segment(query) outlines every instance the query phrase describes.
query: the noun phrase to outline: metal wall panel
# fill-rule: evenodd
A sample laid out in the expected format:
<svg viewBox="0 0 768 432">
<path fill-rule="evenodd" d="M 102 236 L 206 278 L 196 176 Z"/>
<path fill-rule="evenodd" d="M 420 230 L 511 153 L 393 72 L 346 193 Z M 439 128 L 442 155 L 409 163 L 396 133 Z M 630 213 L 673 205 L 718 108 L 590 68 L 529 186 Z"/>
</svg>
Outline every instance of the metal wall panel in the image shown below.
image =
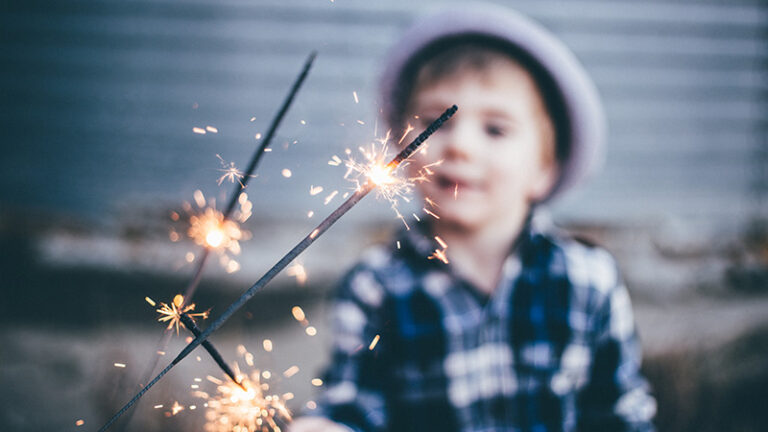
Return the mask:
<svg viewBox="0 0 768 432">
<path fill-rule="evenodd" d="M 414 2 L 399 0 L 382 2 L 312 1 L 126 1 L 80 0 L 55 2 L 15 1 L 0 6 L 0 123 L 3 135 L 0 163 L 0 207 L 40 210 L 110 221 L 127 207 L 155 208 L 188 199 L 196 187 L 211 195 L 225 192 L 216 185 L 217 153 L 241 166 L 247 162 L 257 132 L 262 132 L 306 55 L 315 48 L 321 56 L 280 132 L 280 138 L 250 190 L 255 204 L 271 217 L 302 217 L 308 208 L 323 209 L 307 192 L 310 184 L 322 184 L 329 190 L 346 188 L 340 173 L 325 164 L 331 155 L 371 140 L 375 132 L 375 82 L 386 47 L 414 15 Z M 504 2 L 541 21 L 571 47 L 593 76 L 604 99 L 611 128 L 605 173 L 555 207 L 561 219 L 596 220 L 615 223 L 663 218 L 695 218 L 719 225 L 738 225 L 765 209 L 768 191 L 766 146 L 768 85 L 768 4 L 758 1 L 706 2 L 679 0 L 639 2 L 627 1 L 537 1 Z M 192 126 L 215 125 L 219 134 L 193 135 Z M 381 217 L 374 205 L 350 217 Z M 296 172 L 289 181 L 278 175 L 286 166 Z M 418 2 L 417 10 L 437 6 L 440 1 Z M 359 94 L 360 104 L 355 104 L 351 92 Z"/>
</svg>

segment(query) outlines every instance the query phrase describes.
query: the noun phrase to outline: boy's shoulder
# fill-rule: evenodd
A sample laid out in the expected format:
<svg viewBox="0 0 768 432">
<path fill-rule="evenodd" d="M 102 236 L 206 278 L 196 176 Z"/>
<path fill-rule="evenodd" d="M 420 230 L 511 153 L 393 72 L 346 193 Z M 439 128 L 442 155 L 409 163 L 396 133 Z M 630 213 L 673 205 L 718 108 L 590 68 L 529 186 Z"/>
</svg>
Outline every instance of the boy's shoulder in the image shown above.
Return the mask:
<svg viewBox="0 0 768 432">
<path fill-rule="evenodd" d="M 545 237 L 558 253 L 552 254 L 560 257 L 563 272 L 575 290 L 586 290 L 604 296 L 623 283 L 621 277 L 617 261 L 609 251 L 592 240 L 583 236 L 571 233 L 564 229 L 552 226 L 547 229 L 539 231 L 539 235 Z M 551 266 L 555 266 L 554 271 L 558 268 L 557 258 L 553 258 Z"/>
</svg>

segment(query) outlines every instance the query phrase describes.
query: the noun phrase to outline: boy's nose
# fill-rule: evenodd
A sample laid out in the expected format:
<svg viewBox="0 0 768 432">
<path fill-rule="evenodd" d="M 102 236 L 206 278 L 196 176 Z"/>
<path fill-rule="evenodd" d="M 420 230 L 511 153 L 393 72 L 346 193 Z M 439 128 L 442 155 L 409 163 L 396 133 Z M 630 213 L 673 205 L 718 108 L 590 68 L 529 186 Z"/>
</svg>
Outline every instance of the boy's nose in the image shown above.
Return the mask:
<svg viewBox="0 0 768 432">
<path fill-rule="evenodd" d="M 445 131 L 445 145 L 443 158 L 447 160 L 468 160 L 472 158 L 474 142 L 471 126 L 465 122 L 459 121 L 452 125 L 449 129 Z"/>
</svg>

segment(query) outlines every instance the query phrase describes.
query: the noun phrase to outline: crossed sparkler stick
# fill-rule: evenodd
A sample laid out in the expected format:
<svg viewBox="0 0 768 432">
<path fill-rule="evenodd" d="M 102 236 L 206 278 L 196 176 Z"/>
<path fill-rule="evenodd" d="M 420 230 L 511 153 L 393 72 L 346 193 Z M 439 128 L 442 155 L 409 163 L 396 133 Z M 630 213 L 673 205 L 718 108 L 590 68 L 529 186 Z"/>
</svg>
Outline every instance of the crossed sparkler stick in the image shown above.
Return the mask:
<svg viewBox="0 0 768 432">
<path fill-rule="evenodd" d="M 237 204 L 240 191 L 245 188 L 256 169 L 263 155 L 273 140 L 278 127 L 281 123 L 308 74 L 318 52 L 312 51 L 309 55 L 275 116 L 272 120 L 265 136 L 259 147 L 255 151 L 245 172 L 243 172 L 239 182 L 240 187 L 233 190 L 226 208 L 223 213 L 222 223 L 230 219 Z M 211 250 L 210 246 L 204 246 L 202 253 L 196 265 L 192 279 L 184 290 L 182 303 L 178 309 L 183 310 L 184 303 L 189 303 L 201 281 L 204 268 L 210 255 Z M 160 340 L 155 354 L 140 383 L 146 383 L 155 371 L 161 355 L 166 349 L 171 338 L 172 332 L 166 331 Z M 213 345 L 207 341 L 204 347 L 219 366 L 237 385 L 243 387 L 242 383 L 237 380 L 233 372 Z M 196 336 L 200 335 L 199 330 L 193 320 L 181 312 L 180 317 L 184 326 Z"/>
<path fill-rule="evenodd" d="M 103 426 L 98 431 L 104 432 L 154 385 L 174 367 L 192 352 L 196 348 L 205 342 L 210 335 L 222 326 L 225 322 L 299 255 L 364 197 L 379 185 L 369 179 L 366 183 L 362 184 L 351 196 L 327 217 L 312 231 L 287 253 L 256 282 L 233 303 L 212 323 L 183 349 L 170 364 L 166 367 L 143 388 Z M 420 145 L 457 111 L 458 107 L 454 105 L 449 108 L 437 119 L 433 122 L 415 139 L 390 161 L 386 166 L 387 171 L 391 172 L 414 153 Z"/>
</svg>

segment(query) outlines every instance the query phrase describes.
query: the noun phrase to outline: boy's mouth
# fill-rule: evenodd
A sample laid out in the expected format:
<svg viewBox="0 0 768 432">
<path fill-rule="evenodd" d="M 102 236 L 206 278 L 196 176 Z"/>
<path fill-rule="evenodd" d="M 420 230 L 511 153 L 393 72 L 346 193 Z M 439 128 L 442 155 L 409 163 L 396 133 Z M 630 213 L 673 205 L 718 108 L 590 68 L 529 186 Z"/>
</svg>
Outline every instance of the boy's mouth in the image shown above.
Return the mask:
<svg viewBox="0 0 768 432">
<path fill-rule="evenodd" d="M 441 174 L 437 174 L 435 178 L 435 182 L 440 189 L 443 190 L 449 191 L 452 193 L 458 188 L 459 190 L 464 189 L 476 189 L 479 185 L 475 182 L 468 181 L 458 177 Z"/>
</svg>

